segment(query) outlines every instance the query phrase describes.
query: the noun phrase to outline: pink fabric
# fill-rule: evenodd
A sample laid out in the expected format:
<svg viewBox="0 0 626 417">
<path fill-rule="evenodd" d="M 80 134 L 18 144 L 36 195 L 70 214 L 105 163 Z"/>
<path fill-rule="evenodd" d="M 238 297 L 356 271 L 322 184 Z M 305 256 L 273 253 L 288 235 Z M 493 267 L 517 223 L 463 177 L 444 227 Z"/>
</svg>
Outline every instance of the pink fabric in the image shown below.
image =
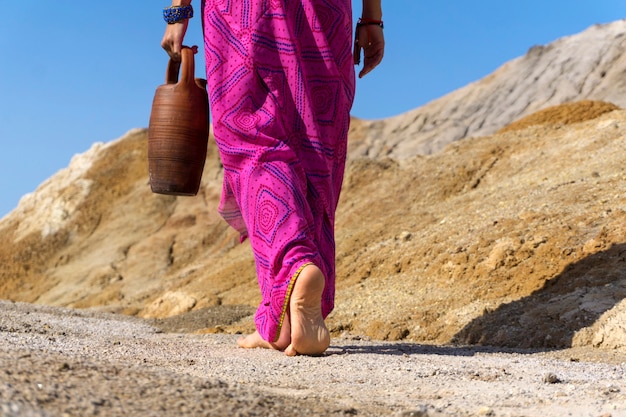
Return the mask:
<svg viewBox="0 0 626 417">
<path fill-rule="evenodd" d="M 280 333 L 281 320 L 285 312 L 296 272 L 304 264 L 312 262 L 322 270 L 327 279 L 321 307 L 325 318 L 333 309 L 335 288 L 335 260 L 334 219 L 344 173 L 349 115 L 354 95 L 354 73 L 351 50 L 352 28 L 350 0 L 206 0 L 202 10 L 209 95 L 215 136 L 224 168 L 224 183 L 219 211 L 229 224 L 241 233 L 242 240 L 249 237 L 254 254 L 262 300 L 255 316 L 257 329 L 265 340 L 275 341 Z"/>
</svg>

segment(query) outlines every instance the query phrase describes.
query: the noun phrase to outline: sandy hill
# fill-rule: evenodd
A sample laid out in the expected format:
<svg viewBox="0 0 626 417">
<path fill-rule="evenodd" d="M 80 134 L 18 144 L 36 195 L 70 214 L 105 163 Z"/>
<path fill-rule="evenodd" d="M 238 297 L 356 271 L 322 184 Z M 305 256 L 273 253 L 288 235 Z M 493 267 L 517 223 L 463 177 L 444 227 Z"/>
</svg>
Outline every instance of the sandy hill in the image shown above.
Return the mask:
<svg viewBox="0 0 626 417">
<path fill-rule="evenodd" d="M 618 21 L 530 50 L 526 56 L 511 61 L 486 78 L 406 114 L 386 120 L 372 122 L 355 120 L 350 133 L 351 145 L 347 175 L 337 218 L 338 306 L 328 321 L 334 333 L 351 333 L 379 339 L 527 347 L 589 346 L 626 347 L 626 155 L 623 148 L 626 129 L 624 58 L 626 21 Z M 96 144 L 22 200 L 16 209 L 0 221 L 0 298 L 74 308 L 92 308 L 156 319 L 174 329 L 205 332 L 250 331 L 251 314 L 259 299 L 251 252 L 215 213 L 223 175 L 214 144 L 210 147 L 199 196 L 179 198 L 151 194 L 147 174 L 147 132 L 139 128 L 110 143 Z"/>
</svg>

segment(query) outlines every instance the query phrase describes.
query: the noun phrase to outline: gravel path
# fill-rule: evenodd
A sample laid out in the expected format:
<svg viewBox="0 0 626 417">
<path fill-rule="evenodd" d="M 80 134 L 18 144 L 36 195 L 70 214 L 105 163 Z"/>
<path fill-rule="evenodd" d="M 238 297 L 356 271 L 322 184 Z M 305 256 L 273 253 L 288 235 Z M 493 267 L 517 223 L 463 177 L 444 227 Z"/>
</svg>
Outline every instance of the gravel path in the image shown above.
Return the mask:
<svg viewBox="0 0 626 417">
<path fill-rule="evenodd" d="M 592 416 L 626 416 L 626 354 L 612 351 L 576 350 L 549 352 L 509 352 L 487 349 L 376 342 L 344 338 L 334 339 L 326 355 L 317 358 L 305 357 L 290 358 L 273 351 L 240 349 L 235 347 L 236 336 L 163 333 L 146 322 L 122 316 L 0 301 L 0 416 L 174 416 L 298 416 L 302 415 L 361 416 Z"/>
</svg>

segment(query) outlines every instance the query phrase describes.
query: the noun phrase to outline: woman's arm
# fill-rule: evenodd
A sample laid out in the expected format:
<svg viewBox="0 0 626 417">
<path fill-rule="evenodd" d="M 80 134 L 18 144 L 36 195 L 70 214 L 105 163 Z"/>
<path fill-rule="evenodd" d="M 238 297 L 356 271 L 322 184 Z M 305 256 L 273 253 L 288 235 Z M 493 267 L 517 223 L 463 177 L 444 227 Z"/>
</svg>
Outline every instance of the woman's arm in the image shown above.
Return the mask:
<svg viewBox="0 0 626 417">
<path fill-rule="evenodd" d="M 180 55 L 184 38 L 188 25 L 188 18 L 175 23 L 167 24 L 163 38 L 161 42 L 162 47 L 174 61 L 180 61 L 181 57 Z M 191 6 L 191 0 L 172 0 L 172 7 L 183 6 Z"/>
<path fill-rule="evenodd" d="M 360 79 L 366 75 L 379 65 L 383 58 L 385 44 L 383 31 L 382 12 L 381 0 L 363 0 L 362 5 L 362 16 L 356 28 L 354 55 L 354 61 L 356 65 L 360 63 L 361 50 L 363 50 L 364 60 L 364 64 L 362 69 L 359 74 Z"/>
<path fill-rule="evenodd" d="M 381 0 L 363 0 L 362 16 L 367 18 L 372 19 L 382 20 L 382 15 Z"/>
</svg>

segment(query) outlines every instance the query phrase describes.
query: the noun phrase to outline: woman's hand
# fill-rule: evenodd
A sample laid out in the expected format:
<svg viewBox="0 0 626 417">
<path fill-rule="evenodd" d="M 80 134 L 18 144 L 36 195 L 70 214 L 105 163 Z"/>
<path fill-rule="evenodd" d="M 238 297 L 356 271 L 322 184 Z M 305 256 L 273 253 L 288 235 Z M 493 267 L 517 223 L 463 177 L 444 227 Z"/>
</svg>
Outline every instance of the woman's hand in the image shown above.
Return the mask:
<svg viewBox="0 0 626 417">
<path fill-rule="evenodd" d="M 383 30 L 381 26 L 374 24 L 363 25 L 357 26 L 356 31 L 354 53 L 354 61 L 355 65 L 359 65 L 361 58 L 361 50 L 363 51 L 364 59 L 364 64 L 362 69 L 359 74 L 359 78 L 362 78 L 379 65 L 383 58 L 385 45 Z"/>
<path fill-rule="evenodd" d="M 173 61 L 180 62 L 181 60 L 181 51 L 184 38 L 189 23 L 187 19 L 177 23 L 167 25 L 161 44 L 162 48 L 166 51 Z M 194 54 L 197 50 L 197 47 L 194 51 Z"/>
</svg>

